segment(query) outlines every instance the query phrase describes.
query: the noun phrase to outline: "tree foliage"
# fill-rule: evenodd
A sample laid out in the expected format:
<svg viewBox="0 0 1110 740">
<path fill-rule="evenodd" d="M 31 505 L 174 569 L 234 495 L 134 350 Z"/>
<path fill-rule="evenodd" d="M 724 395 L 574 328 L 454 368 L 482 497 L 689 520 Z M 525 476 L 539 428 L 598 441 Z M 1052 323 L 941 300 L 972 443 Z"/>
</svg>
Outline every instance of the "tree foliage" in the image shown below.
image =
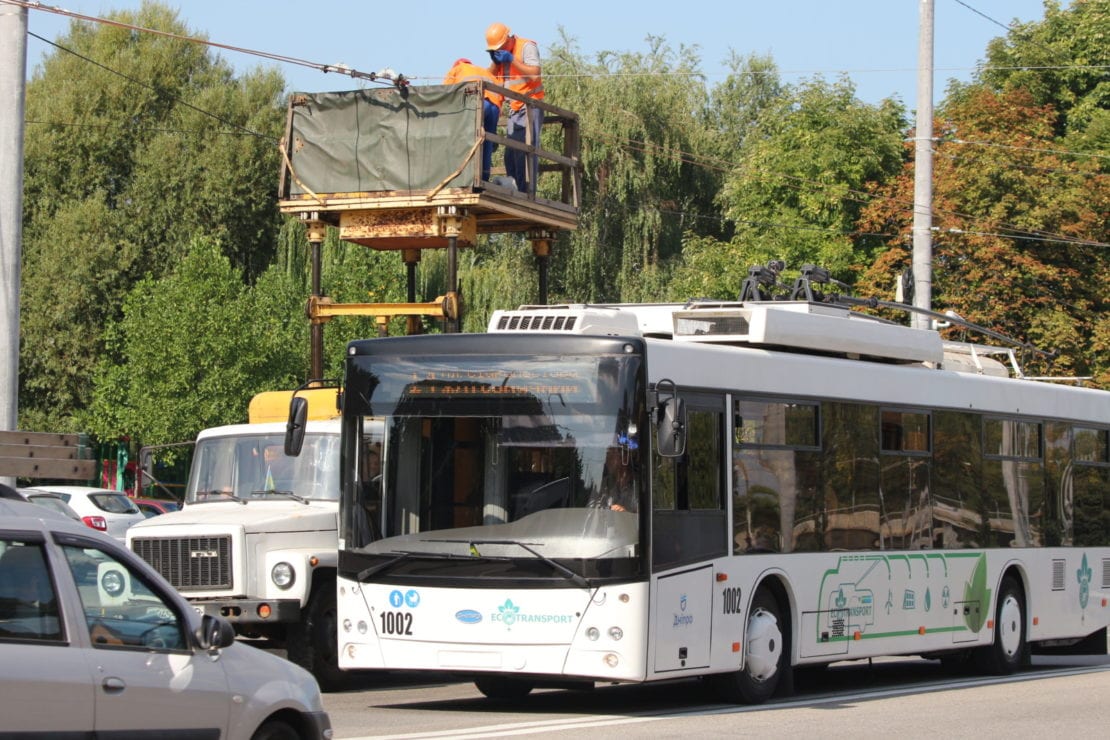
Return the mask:
<svg viewBox="0 0 1110 740">
<path fill-rule="evenodd" d="M 646 294 L 641 281 L 644 273 L 652 273 L 680 253 L 682 236 L 686 230 L 705 231 L 702 216 L 713 212 L 712 196 L 717 186 L 717 175 L 696 160 L 710 153 L 712 140 L 699 120 L 708 102 L 695 48 L 682 46 L 676 52 L 660 37 L 649 37 L 647 52 L 602 52 L 593 60 L 586 59 L 566 35 L 544 59 L 545 89 L 552 102 L 579 113 L 582 133 L 583 206 L 578 230 L 572 233 L 552 264 L 552 292 L 578 301 L 653 300 L 659 296 Z"/>
<path fill-rule="evenodd" d="M 1093 346 L 1103 334 L 1108 300 L 1100 278 L 1110 266 L 1110 257 L 1104 245 L 1108 237 L 1105 215 L 1110 209 L 1110 179 L 1089 161 L 1074 161 L 1054 148 L 1055 108 L 1036 104 L 1029 92 L 1013 89 L 1000 93 L 981 87 L 965 90 L 940 109 L 935 130 L 946 134 L 935 144 L 934 187 L 933 304 L 998 331 L 1061 353 L 1053 369 L 1072 375 L 1105 374 L 1107 366 Z M 900 177 L 875 190 L 877 197 L 862 214 L 860 229 L 890 233 L 889 249 L 876 260 L 862 282 L 862 288 L 888 297 L 896 275 L 912 262 L 908 236 L 912 225 L 913 173 L 909 163 Z M 1043 362 L 1029 367 L 1047 370 Z"/>
<path fill-rule="evenodd" d="M 282 77 L 274 71 L 253 71 L 237 79 L 228 65 L 197 44 L 111 26 L 74 22 L 29 81 L 26 98 L 24 256 L 22 283 L 21 423 L 25 428 L 66 429 L 89 404 L 93 366 L 106 349 L 102 336 L 105 325 L 118 318 L 121 304 L 132 285 L 146 275 L 160 276 L 176 264 L 194 235 L 214 236 L 250 280 L 256 278 L 272 259 L 278 220 L 273 184 L 282 116 Z M 119 21 L 184 35 L 191 33 L 168 7 L 148 1 L 137 11 L 112 14 Z"/>
<path fill-rule="evenodd" d="M 252 287 L 245 284 L 241 273 L 212 240 L 196 239 L 171 273 L 160 278 L 150 277 L 139 282 L 124 300 L 121 320 L 110 324 L 106 333 L 107 352 L 98 364 L 92 405 L 83 420 L 85 427 L 103 439 L 125 434 L 150 445 L 188 440 L 206 426 L 246 421 L 247 402 L 257 391 L 296 387 L 304 376 L 306 354 L 291 348 L 307 345 L 307 325 L 303 318 L 303 292 L 291 277 L 276 266 L 266 271 Z"/>
<path fill-rule="evenodd" d="M 782 94 L 763 103 L 753 129 L 743 138 L 734 165 L 725 177 L 718 201 L 724 214 L 735 224 L 736 233 L 728 242 L 694 237 L 686 241 L 683 266 L 677 271 L 670 291 L 673 297 L 700 295 L 735 298 L 749 266 L 780 258 L 795 269 L 808 262 L 827 266 L 843 279 L 851 279 L 853 269 L 870 262 L 870 250 L 881 242 L 870 238 L 852 236 L 868 184 L 886 181 L 902 166 L 902 140 L 905 122 L 902 107 L 891 98 L 873 106 L 856 99 L 853 85 L 845 79 L 832 83 L 817 79 L 781 88 Z"/>
</svg>

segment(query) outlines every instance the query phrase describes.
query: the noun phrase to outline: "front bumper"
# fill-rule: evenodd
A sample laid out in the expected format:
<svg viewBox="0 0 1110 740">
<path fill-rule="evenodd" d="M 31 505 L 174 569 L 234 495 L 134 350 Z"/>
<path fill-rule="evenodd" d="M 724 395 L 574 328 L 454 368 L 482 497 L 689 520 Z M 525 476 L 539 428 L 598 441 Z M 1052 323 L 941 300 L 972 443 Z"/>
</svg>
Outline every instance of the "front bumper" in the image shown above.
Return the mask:
<svg viewBox="0 0 1110 740">
<path fill-rule="evenodd" d="M 233 625 L 242 624 L 263 624 L 294 623 L 300 621 L 301 604 L 298 600 L 288 599 L 281 600 L 245 599 L 190 599 L 190 603 L 199 613 L 222 617 Z M 268 610 L 267 616 L 262 615 Z"/>
</svg>

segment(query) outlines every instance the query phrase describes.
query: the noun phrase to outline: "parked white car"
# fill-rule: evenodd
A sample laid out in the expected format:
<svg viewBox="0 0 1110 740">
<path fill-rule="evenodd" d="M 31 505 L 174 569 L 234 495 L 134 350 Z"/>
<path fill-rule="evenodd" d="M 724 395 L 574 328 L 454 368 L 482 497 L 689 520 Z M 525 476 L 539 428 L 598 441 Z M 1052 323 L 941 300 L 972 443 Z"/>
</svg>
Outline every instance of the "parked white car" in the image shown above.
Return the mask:
<svg viewBox="0 0 1110 740">
<path fill-rule="evenodd" d="M 317 682 L 308 672 L 283 659 L 235 641 L 233 628 L 222 617 L 198 614 L 160 575 L 115 540 L 44 508 L 0 496 L 0 715 L 2 736 L 106 736 L 110 735 L 225 738 L 231 740 L 316 740 L 331 737 L 330 719 L 324 710 Z"/>
<path fill-rule="evenodd" d="M 127 529 L 134 524 L 146 520 L 145 516 L 134 502 L 125 494 L 119 491 L 84 486 L 64 485 L 44 485 L 24 490 L 26 495 L 36 490 L 58 493 L 70 507 L 76 511 L 87 526 L 106 533 L 121 542 L 125 542 Z"/>
</svg>

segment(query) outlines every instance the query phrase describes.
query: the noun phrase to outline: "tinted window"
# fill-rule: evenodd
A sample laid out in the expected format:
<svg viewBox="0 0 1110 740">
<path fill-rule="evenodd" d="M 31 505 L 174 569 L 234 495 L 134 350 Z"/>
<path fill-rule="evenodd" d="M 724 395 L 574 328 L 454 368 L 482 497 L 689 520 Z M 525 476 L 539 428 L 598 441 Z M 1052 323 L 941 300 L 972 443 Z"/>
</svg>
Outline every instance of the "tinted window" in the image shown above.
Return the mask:
<svg viewBox="0 0 1110 740">
<path fill-rule="evenodd" d="M 55 587 L 50 576 L 42 544 L 0 539 L 0 622 L 0 639 L 61 641 L 62 633 Z"/>
</svg>

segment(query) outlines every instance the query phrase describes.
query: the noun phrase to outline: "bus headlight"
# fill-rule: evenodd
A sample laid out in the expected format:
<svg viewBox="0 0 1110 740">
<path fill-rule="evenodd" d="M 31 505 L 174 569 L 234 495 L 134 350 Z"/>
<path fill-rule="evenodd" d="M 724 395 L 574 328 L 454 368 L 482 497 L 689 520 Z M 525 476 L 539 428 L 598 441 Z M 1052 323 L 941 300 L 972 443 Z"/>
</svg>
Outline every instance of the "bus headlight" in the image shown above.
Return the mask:
<svg viewBox="0 0 1110 740">
<path fill-rule="evenodd" d="M 292 565 L 287 562 L 279 562 L 272 567 L 271 574 L 271 580 L 277 587 L 284 590 L 290 588 L 293 584 L 295 580 L 295 571 Z"/>
<path fill-rule="evenodd" d="M 611 639 L 615 641 L 620 641 L 623 637 L 623 630 L 617 626 L 613 626 L 608 629 L 608 634 Z"/>
<path fill-rule="evenodd" d="M 608 653 L 602 658 L 607 667 L 612 668 L 616 668 L 619 663 L 619 657 L 614 653 Z"/>
<path fill-rule="evenodd" d="M 585 633 L 588 640 L 594 641 L 598 640 L 600 635 L 598 628 L 594 627 L 589 627 Z"/>
</svg>

